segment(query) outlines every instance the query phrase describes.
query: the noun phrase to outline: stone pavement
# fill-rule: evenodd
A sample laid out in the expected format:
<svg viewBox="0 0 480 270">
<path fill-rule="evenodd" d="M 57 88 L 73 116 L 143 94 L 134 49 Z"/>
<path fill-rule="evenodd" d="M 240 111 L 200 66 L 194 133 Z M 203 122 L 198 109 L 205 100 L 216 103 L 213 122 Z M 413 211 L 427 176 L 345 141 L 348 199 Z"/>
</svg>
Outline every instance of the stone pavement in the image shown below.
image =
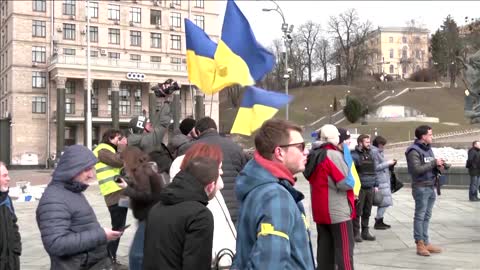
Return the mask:
<svg viewBox="0 0 480 270">
<path fill-rule="evenodd" d="M 410 188 L 404 188 L 394 195 L 394 207 L 387 210 L 385 222 L 392 225 L 392 230 L 380 231 L 372 230 L 378 241 L 360 243 L 355 246 L 355 269 L 365 270 L 384 269 L 426 269 L 453 270 L 480 269 L 480 255 L 477 254 L 480 247 L 480 202 L 472 203 L 467 200 L 467 190 L 444 190 L 442 195 L 438 198 L 433 213 L 433 218 L 431 222 L 430 233 L 433 242 L 440 245 L 444 248 L 444 252 L 430 257 L 420 257 L 415 254 L 415 246 L 412 234 L 412 225 L 414 205 Z M 35 212 L 38 202 L 14 203 L 19 220 L 20 231 L 22 236 L 23 252 L 21 259 L 22 269 L 29 270 L 36 270 L 49 269 L 49 258 L 42 246 L 40 235 L 35 219 Z M 99 192 L 98 186 L 92 186 L 85 193 L 89 201 L 92 205 L 100 222 L 104 226 L 109 226 L 109 213 Z M 133 225 L 126 231 L 120 243 L 118 254 L 120 262 L 127 263 L 129 246 L 136 228 L 135 221 L 130 212 L 127 223 Z M 308 183 L 300 176 L 296 186 L 307 196 L 305 205 L 307 209 L 307 213 L 311 213 Z M 314 225 L 311 220 L 313 245 L 316 250 L 316 233 Z M 371 220 L 373 226 L 373 216 Z"/>
</svg>

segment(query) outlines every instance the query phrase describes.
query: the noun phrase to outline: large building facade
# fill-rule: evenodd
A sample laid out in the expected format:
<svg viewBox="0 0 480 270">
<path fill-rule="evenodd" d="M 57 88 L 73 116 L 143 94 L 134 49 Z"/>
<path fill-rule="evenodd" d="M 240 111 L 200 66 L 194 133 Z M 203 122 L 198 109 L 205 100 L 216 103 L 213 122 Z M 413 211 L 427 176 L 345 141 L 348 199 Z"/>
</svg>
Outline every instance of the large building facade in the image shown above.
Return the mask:
<svg viewBox="0 0 480 270">
<path fill-rule="evenodd" d="M 413 73 L 421 69 L 429 67 L 429 30 L 411 27 L 380 27 L 372 33 L 368 41 L 368 46 L 376 52 L 370 57 L 367 60 L 368 71 L 371 73 L 384 73 L 389 74 L 395 77 L 407 78 Z"/>
<path fill-rule="evenodd" d="M 213 39 L 218 38 L 220 26 L 217 1 L 195 0 L 168 0 L 89 1 L 90 27 L 87 31 L 87 0 L 35 0 L 31 1 L 0 1 L 0 119 L 8 118 L 10 122 L 9 132 L 10 144 L 8 155 L 12 166 L 33 163 L 45 164 L 48 158 L 57 152 L 57 104 L 64 104 L 64 145 L 84 144 L 86 90 L 89 83 L 92 90 L 91 102 L 92 114 L 92 144 L 97 143 L 104 131 L 112 126 L 112 99 L 112 93 L 118 92 L 119 128 L 125 128 L 132 117 L 146 113 L 149 109 L 149 90 L 152 86 L 169 78 L 176 80 L 182 85 L 179 98 L 179 119 L 194 115 L 194 95 L 200 93 L 189 85 L 186 67 L 186 58 L 184 18 L 188 18 L 206 31 Z M 218 122 L 218 95 L 205 98 L 204 112 Z M 90 40 L 90 83 L 87 79 L 87 34 Z M 56 103 L 58 90 L 65 102 Z"/>
</svg>

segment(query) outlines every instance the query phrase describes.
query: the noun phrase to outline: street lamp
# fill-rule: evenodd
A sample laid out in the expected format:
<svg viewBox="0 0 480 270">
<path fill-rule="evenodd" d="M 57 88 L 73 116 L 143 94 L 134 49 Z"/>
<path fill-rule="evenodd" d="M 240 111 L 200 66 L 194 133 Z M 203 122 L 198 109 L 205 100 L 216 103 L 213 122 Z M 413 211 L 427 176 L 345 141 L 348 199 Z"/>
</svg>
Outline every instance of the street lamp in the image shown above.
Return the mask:
<svg viewBox="0 0 480 270">
<path fill-rule="evenodd" d="M 333 104 L 329 104 L 330 109 L 329 112 L 329 124 L 332 124 L 332 120 L 333 108 Z"/>
<path fill-rule="evenodd" d="M 291 74 L 293 70 L 292 69 L 288 67 L 288 48 L 291 42 L 292 42 L 292 38 L 290 34 L 293 32 L 293 27 L 295 27 L 291 24 L 286 23 L 284 14 L 280 7 L 274 0 L 269 0 L 275 4 L 276 8 L 273 9 L 269 8 L 263 8 L 262 11 L 267 12 L 274 11 L 280 14 L 283 23 L 282 24 L 281 29 L 283 33 L 283 38 L 285 46 L 285 61 L 284 59 L 285 65 L 284 75 L 283 77 L 285 81 L 285 92 L 288 96 L 288 85 L 290 77 L 290 73 Z M 287 102 L 286 109 L 286 120 L 289 120 L 289 105 Z"/>
</svg>

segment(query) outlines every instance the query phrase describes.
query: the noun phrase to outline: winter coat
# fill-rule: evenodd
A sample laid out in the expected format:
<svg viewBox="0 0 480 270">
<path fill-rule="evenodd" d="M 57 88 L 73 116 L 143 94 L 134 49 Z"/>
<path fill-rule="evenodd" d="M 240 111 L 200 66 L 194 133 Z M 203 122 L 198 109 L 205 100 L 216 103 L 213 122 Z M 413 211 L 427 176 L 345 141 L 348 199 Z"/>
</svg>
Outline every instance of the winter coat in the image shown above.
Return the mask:
<svg viewBox="0 0 480 270">
<path fill-rule="evenodd" d="M 238 232 L 237 239 L 236 255 L 231 269 L 294 269 L 299 270 L 306 269 L 310 270 L 314 269 L 314 263 L 307 222 L 302 202 L 304 195 L 292 186 L 293 178 L 287 179 L 281 176 L 274 176 L 275 173 L 260 165 L 257 152 L 254 159 L 249 161 L 236 180 L 236 193 L 240 203 L 239 217 L 237 227 Z"/>
<path fill-rule="evenodd" d="M 168 148 L 170 152 L 173 156 L 175 158 L 177 157 L 185 154 L 185 150 L 188 148 L 189 144 L 192 140 L 192 138 L 181 133 L 178 133 L 171 138 L 168 143 Z"/>
<path fill-rule="evenodd" d="M 224 187 L 222 191 L 225 201 L 230 213 L 232 221 L 236 224 L 238 216 L 238 202 L 235 193 L 235 179 L 247 162 L 247 157 L 240 146 L 228 138 L 220 136 L 216 130 L 206 130 L 193 142 L 189 146 L 193 145 L 195 143 L 199 142 L 218 145 L 221 147 L 223 154 L 222 168 L 223 172 L 222 178 L 224 182 Z"/>
<path fill-rule="evenodd" d="M 62 156 L 49 184 L 45 190 L 39 202 L 36 212 L 36 218 L 44 247 L 50 257 L 52 270 L 69 269 L 86 269 L 103 260 L 108 256 L 106 247 L 107 241 L 105 232 L 98 221 L 92 208 L 82 192 L 89 186 L 73 180 L 79 173 L 95 165 L 97 160 L 91 151 L 80 145 L 74 145 L 67 148 Z"/>
<path fill-rule="evenodd" d="M 160 201 L 151 208 L 146 221 L 144 252 L 144 260 L 143 264 L 145 270 L 159 269 L 163 270 L 176 269 L 187 269 L 210 270 L 212 258 L 211 255 L 214 224 L 213 216 L 206 206 L 208 203 L 208 198 L 203 186 L 188 173 L 182 171 L 177 174 L 172 183 L 165 188 L 160 194 Z"/>
<path fill-rule="evenodd" d="M 220 250 L 227 248 L 235 253 L 237 232 L 234 224 L 231 219 L 230 215 L 221 191 L 220 190 L 216 192 L 215 198 L 208 202 L 207 208 L 213 213 L 214 221 L 214 229 L 212 253 L 212 258 L 215 258 Z M 183 154 L 175 159 L 170 169 L 170 179 L 173 179 L 180 170 L 180 166 L 183 160 L 184 156 Z M 231 260 L 225 255 L 220 261 L 220 266 L 227 266 L 231 264 Z"/>
<path fill-rule="evenodd" d="M 372 154 L 375 161 L 375 166 L 377 178 L 377 182 L 380 183 L 378 187 L 383 196 L 383 200 L 380 207 L 385 207 L 392 206 L 393 203 L 392 198 L 390 181 L 391 177 L 389 167 L 388 161 L 385 161 L 384 155 L 384 151 L 374 146 L 371 146 Z"/>
<path fill-rule="evenodd" d="M 8 195 L 8 191 L 6 192 L 0 192 L 0 270 L 16 270 L 20 269 L 20 263 L 19 259 L 22 250 L 21 239 L 17 222 L 17 217 L 16 217 L 12 201 Z"/>
<path fill-rule="evenodd" d="M 128 137 L 128 146 L 134 146 L 138 147 L 146 153 L 150 153 L 154 150 L 156 145 L 162 143 L 169 124 L 171 120 L 171 112 L 169 103 L 164 103 L 160 109 L 156 111 L 152 119 L 150 119 L 153 126 L 153 130 L 149 133 L 135 134 L 130 134 Z"/>
<path fill-rule="evenodd" d="M 313 219 L 318 224 L 336 224 L 353 219 L 354 199 L 354 195 L 353 191 L 354 183 L 354 179 L 347 179 L 349 169 L 344 160 L 343 153 L 337 150 L 336 146 L 329 143 L 325 143 L 319 147 L 312 150 L 308 157 L 304 175 L 310 183 Z M 318 157 L 323 154 L 323 158 Z"/>
<path fill-rule="evenodd" d="M 474 147 L 473 147 L 468 150 L 468 153 L 467 166 L 469 173 L 469 175 L 472 176 L 480 176 L 480 149 L 478 149 Z"/>
<path fill-rule="evenodd" d="M 368 167 L 371 169 L 365 170 L 363 165 L 373 161 L 374 164 L 371 148 L 370 150 L 360 149 L 358 145 L 354 148 L 356 149 L 351 151 L 352 158 L 355 164 L 356 169 L 359 175 L 360 180 L 362 188 L 367 188 L 378 187 L 378 182 L 376 178 L 375 168 L 375 164 Z"/>
<path fill-rule="evenodd" d="M 123 194 L 130 198 L 130 205 L 134 217 L 140 221 L 142 221 L 146 218 L 151 207 L 159 201 L 160 192 L 169 182 L 169 176 L 164 173 L 158 174 L 152 167 L 152 162 L 142 164 L 141 168 L 137 168 L 130 178 L 129 176 L 128 185 Z"/>
</svg>

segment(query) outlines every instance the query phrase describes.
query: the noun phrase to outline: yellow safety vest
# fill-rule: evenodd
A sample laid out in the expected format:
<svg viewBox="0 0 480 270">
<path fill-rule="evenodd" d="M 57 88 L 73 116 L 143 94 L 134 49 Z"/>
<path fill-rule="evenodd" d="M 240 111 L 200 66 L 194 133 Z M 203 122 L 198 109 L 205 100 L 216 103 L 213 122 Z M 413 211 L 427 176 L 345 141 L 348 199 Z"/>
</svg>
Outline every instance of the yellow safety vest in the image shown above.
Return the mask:
<svg viewBox="0 0 480 270">
<path fill-rule="evenodd" d="M 103 196 L 107 195 L 122 189 L 115 183 L 115 177 L 119 175 L 121 168 L 115 168 L 106 164 L 102 162 L 98 161 L 95 166 L 96 172 L 96 176 L 99 183 L 100 192 Z M 115 153 L 115 149 L 111 146 L 105 143 L 100 143 L 93 151 L 94 155 L 98 158 L 98 152 L 103 149 L 106 149 L 114 153 Z"/>
</svg>

